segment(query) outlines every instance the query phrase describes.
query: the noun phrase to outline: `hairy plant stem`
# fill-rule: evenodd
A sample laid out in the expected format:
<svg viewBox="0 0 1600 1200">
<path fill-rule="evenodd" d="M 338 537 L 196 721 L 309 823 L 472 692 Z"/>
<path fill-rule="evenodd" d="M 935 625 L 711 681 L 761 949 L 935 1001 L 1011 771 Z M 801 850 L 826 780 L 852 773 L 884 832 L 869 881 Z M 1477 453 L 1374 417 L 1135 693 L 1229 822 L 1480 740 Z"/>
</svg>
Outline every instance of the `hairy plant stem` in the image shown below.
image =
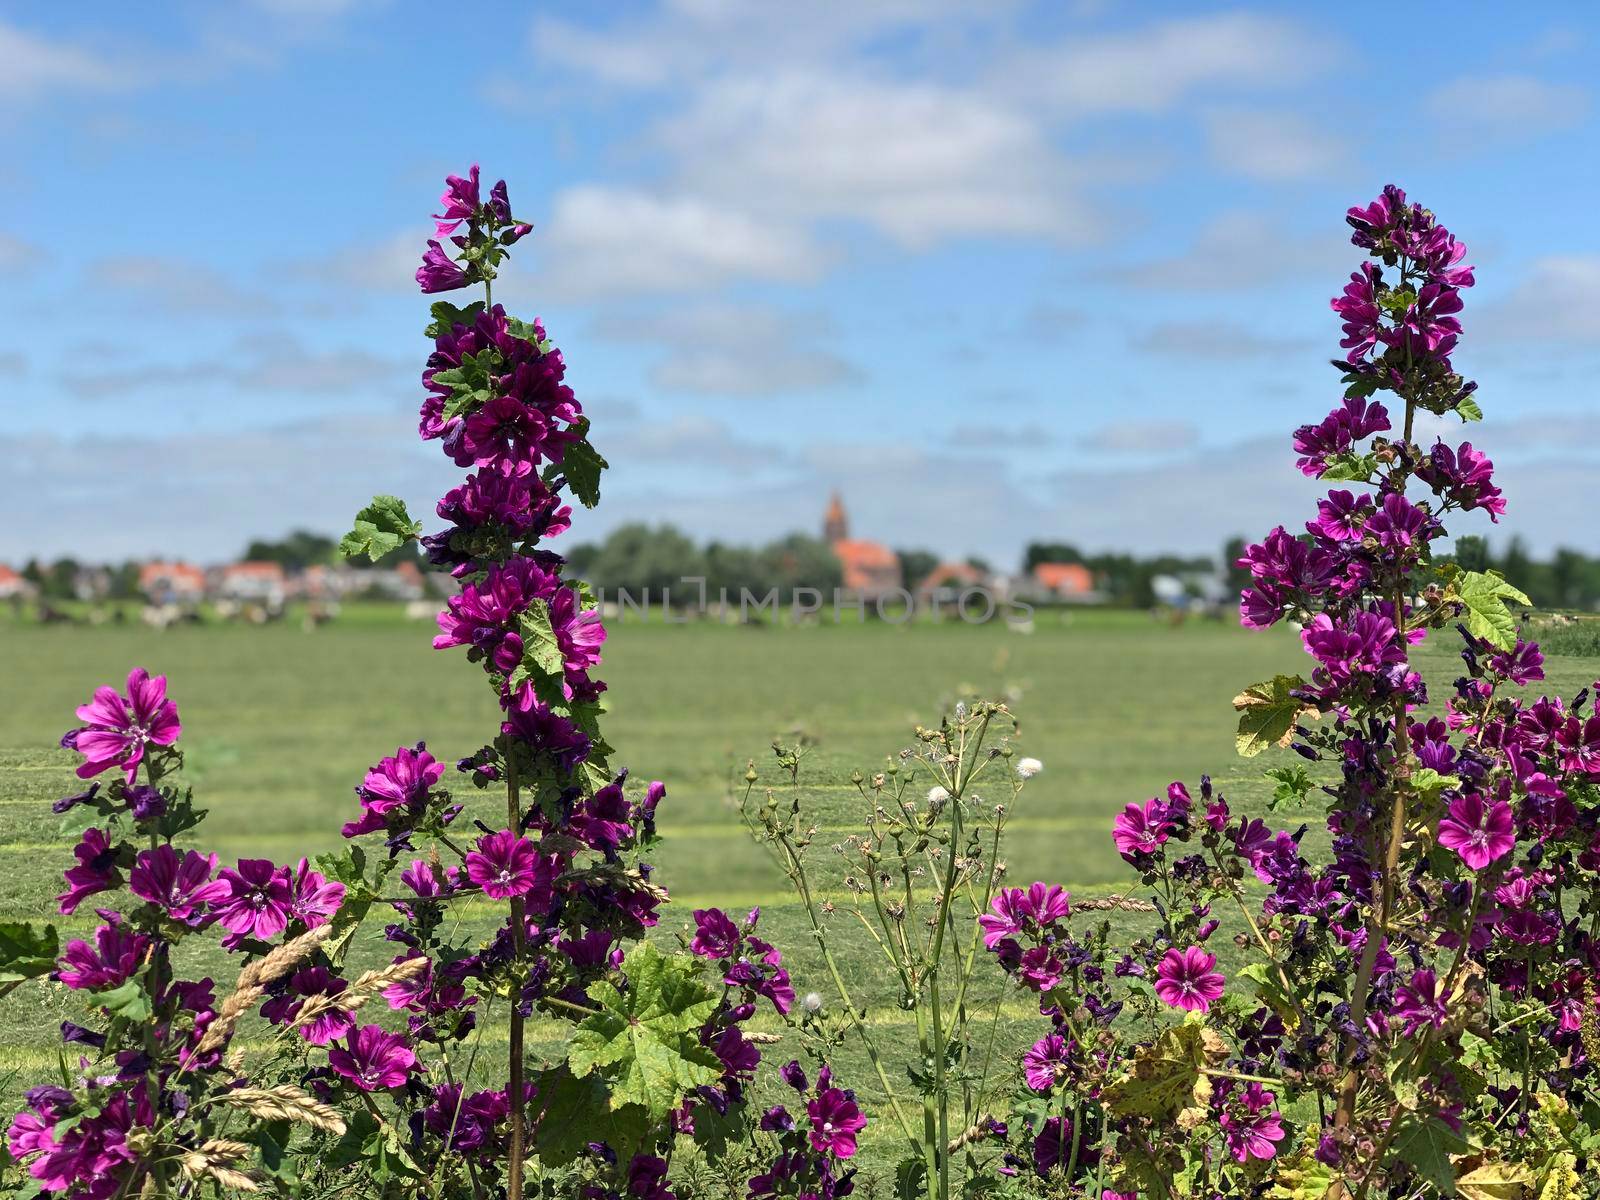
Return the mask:
<svg viewBox="0 0 1600 1200">
<path fill-rule="evenodd" d="M 1367 923 L 1365 943 L 1350 997 L 1351 1023 L 1355 1030 L 1344 1055 L 1345 1073 L 1341 1081 L 1334 1118 L 1335 1129 L 1347 1129 L 1353 1124 L 1362 1073 L 1353 1065 L 1357 1039 L 1364 1028 L 1379 949 L 1390 922 L 1399 879 L 1399 862 L 1405 835 L 1407 794 L 1410 776 L 1410 747 L 1407 704 L 1403 693 L 1395 700 L 1393 717 L 1394 745 L 1390 790 L 1390 817 L 1379 884 L 1379 904 Z M 1406 654 L 1404 574 L 1397 572 L 1392 591 L 1393 619 L 1401 653 Z M 1406 449 L 1410 447 L 1415 414 L 1415 398 L 1407 393 L 1403 437 Z M 1397 492 L 1403 497 L 1409 473 L 1402 462 Z M 1402 263 L 1400 284 L 1404 285 L 1408 274 Z M 1411 365 L 1408 346 L 1407 363 L 1408 387 Z M 1375 1161 L 1371 1166 L 1374 1170 L 1381 1164 Z M 1336 1190 L 1343 1194 L 1342 1184 Z"/>
<path fill-rule="evenodd" d="M 520 997 L 514 991 L 510 998 L 508 1045 L 509 1081 L 508 1085 L 509 1117 L 507 1188 L 508 1200 L 523 1200 L 525 1143 L 524 1050 L 525 1018 L 521 1012 Z M 509 827 L 515 835 L 520 827 L 521 817 L 519 784 L 514 756 L 506 754 L 507 811 Z M 524 952 L 525 906 L 522 896 L 513 896 L 510 901 L 512 937 L 516 970 L 520 971 Z"/>
</svg>

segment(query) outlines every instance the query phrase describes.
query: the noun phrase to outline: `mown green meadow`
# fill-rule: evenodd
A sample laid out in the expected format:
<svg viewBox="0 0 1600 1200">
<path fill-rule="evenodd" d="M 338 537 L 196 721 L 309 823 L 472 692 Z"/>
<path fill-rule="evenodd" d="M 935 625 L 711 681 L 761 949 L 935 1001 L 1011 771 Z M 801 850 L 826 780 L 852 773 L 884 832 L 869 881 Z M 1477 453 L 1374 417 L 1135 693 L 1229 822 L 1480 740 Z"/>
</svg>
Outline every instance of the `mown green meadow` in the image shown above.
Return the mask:
<svg viewBox="0 0 1600 1200">
<path fill-rule="evenodd" d="M 636 778 L 667 781 L 656 877 L 675 896 L 658 935 L 671 938 L 696 907 L 763 908 L 762 929 L 787 955 L 797 989 L 831 995 L 805 923 L 780 873 L 746 832 L 736 806 L 752 758 L 765 786 L 787 787 L 771 763 L 773 737 L 809 740 L 800 789 L 820 831 L 810 852 L 815 882 L 842 906 L 832 919 L 852 977 L 880 1023 L 904 1022 L 883 964 L 852 930 L 831 845 L 860 823 L 863 801 L 848 779 L 853 769 L 870 774 L 961 695 L 1008 696 L 1021 723 L 1016 747 L 1046 764 L 1013 815 L 1005 856 L 1012 881 L 1059 880 L 1080 896 L 1138 889 L 1109 840 L 1110 821 L 1121 805 L 1209 771 L 1239 811 L 1264 812 L 1269 791 L 1255 762 L 1235 756 L 1230 698 L 1244 685 L 1299 666 L 1299 649 L 1290 633 L 1250 634 L 1227 623 L 1192 621 L 1179 628 L 1137 613 L 1042 613 L 1031 636 L 994 626 L 852 624 L 773 629 L 622 623 L 612 629 L 601 674 L 610 684 L 609 739 Z M 298 627 L 46 627 L 0 622 L 0 918 L 49 917 L 74 838 L 50 812 L 50 801 L 75 790 L 71 756 L 55 743 L 96 683 L 119 683 L 133 664 L 165 673 L 182 712 L 188 778 L 211 813 L 196 842 L 229 862 L 241 856 L 289 861 L 339 846 L 339 825 L 355 814 L 353 787 L 372 761 L 421 738 L 441 760 L 472 752 L 496 726 L 495 700 L 476 669 L 429 646 L 431 627 L 382 610 L 308 632 Z M 0 1003 L 0 1090 L 8 1096 L 56 1069 L 58 1023 L 75 1014 L 72 995 L 52 986 L 27 985 Z M 1594 679 L 1596 659 L 1551 658 L 1547 688 L 1569 694 Z M 1425 647 L 1420 658 L 1435 688 L 1447 687 L 1458 663 L 1453 646 Z M 1008 1047 L 1034 1027 L 1024 1000 L 1010 997 L 1000 1043 Z M 372 962 L 390 957 L 377 913 L 355 954 Z M 876 1088 L 853 1045 L 839 1061 L 869 1102 Z M 235 970 L 220 950 L 192 968 L 211 973 L 224 991 Z M 480 901 L 459 907 L 458 919 L 488 931 L 498 917 Z M 65 939 L 93 927 L 92 904 L 58 923 Z M 492 820 L 498 803 L 458 786 Z M 498 1021 L 485 1022 L 485 1045 L 497 1038 Z M 1315 821 L 1306 846 L 1320 845 Z"/>
</svg>

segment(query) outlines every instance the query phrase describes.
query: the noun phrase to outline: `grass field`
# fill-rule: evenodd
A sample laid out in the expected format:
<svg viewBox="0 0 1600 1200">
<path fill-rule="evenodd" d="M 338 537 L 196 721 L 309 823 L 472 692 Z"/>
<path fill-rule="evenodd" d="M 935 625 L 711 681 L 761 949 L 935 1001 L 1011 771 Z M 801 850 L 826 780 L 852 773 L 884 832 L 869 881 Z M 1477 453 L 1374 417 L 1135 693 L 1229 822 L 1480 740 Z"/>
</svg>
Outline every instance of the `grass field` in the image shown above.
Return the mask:
<svg viewBox="0 0 1600 1200">
<path fill-rule="evenodd" d="M 1172 627 L 1132 613 L 1048 614 L 1029 637 L 999 627 L 851 625 L 790 629 L 623 625 L 612 632 L 601 673 L 612 687 L 608 737 L 635 775 L 668 783 L 657 877 L 675 896 L 661 933 L 681 928 L 693 907 L 762 905 L 764 933 L 786 951 L 798 990 L 828 992 L 804 924 L 779 872 L 747 837 L 733 805 L 748 758 L 775 787 L 769 742 L 802 731 L 817 743 L 801 778 L 825 829 L 840 832 L 856 823 L 861 802 L 847 782 L 852 768 L 870 772 L 959 695 L 1015 693 L 1021 751 L 1045 762 L 1013 820 L 1006 856 L 1013 881 L 1058 880 L 1080 895 L 1136 886 L 1110 844 L 1109 821 L 1122 805 L 1209 770 L 1239 810 L 1265 809 L 1259 767 L 1234 756 L 1229 698 L 1243 685 L 1299 666 L 1300 650 L 1289 633 L 1250 634 L 1217 622 Z M 77 706 L 99 682 L 119 682 L 132 664 L 165 673 L 182 712 L 188 776 L 211 813 L 200 839 L 228 861 L 243 855 L 288 860 L 337 846 L 339 825 L 356 811 L 351 789 L 374 760 L 420 738 L 446 760 L 472 751 L 495 725 L 494 699 L 474 667 L 428 647 L 430 627 L 383 615 L 307 632 L 294 628 L 42 628 L 0 623 L 0 915 L 32 919 L 51 913 L 70 845 L 48 805 L 73 788 L 72 756 L 55 747 Z M 54 1068 L 57 1025 L 74 1007 L 62 990 L 29 986 L 0 1004 L 0 1064 L 10 1093 Z M 901 1020 L 880 964 L 860 948 L 846 956 L 882 1023 Z M 1595 659 L 1552 658 L 1547 688 L 1569 694 L 1594 679 Z M 1451 645 L 1420 652 L 1438 698 L 1459 665 Z M 825 891 L 840 878 L 824 835 L 812 851 Z M 89 906 L 59 923 L 65 935 L 93 926 Z M 197 966 L 226 981 L 233 972 L 220 953 Z M 388 955 L 376 922 L 365 956 Z M 487 932 L 494 918 L 482 913 L 463 919 Z M 868 1075 L 845 1067 L 869 1099 Z"/>
</svg>

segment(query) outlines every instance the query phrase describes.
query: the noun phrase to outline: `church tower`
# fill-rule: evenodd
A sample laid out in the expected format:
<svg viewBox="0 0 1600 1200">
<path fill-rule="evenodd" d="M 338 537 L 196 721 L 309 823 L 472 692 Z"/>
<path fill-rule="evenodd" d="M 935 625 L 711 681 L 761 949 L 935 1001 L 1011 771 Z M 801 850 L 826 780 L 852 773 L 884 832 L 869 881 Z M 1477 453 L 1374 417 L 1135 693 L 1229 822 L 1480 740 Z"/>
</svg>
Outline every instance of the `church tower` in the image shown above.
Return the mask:
<svg viewBox="0 0 1600 1200">
<path fill-rule="evenodd" d="M 823 528 L 823 540 L 830 544 L 841 542 L 848 539 L 848 523 L 841 497 L 836 490 L 832 493 L 825 517 Z"/>
</svg>

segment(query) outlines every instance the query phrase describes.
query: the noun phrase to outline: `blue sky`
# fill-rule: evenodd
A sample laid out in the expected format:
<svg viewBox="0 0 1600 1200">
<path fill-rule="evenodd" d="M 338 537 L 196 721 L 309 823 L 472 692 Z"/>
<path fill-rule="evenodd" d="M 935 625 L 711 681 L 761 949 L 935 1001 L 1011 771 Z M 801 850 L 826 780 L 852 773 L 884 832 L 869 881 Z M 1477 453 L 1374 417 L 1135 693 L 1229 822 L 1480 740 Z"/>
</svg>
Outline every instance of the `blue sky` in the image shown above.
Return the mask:
<svg viewBox="0 0 1600 1200">
<path fill-rule="evenodd" d="M 13 201 L 0 221 L 1 363 L 11 378 L 0 433 L 0 562 L 36 555 L 232 557 L 249 538 L 304 526 L 335 532 L 373 491 L 399 491 L 424 512 L 455 470 L 413 436 L 426 305 L 410 281 L 444 174 L 477 159 L 536 226 L 496 296 L 547 321 L 613 466 L 601 510 L 580 517 L 577 539 L 630 519 L 673 520 L 699 536 L 753 541 L 818 524 L 828 490 L 842 489 L 860 536 L 1009 561 L 1034 537 L 1144 550 L 1214 551 L 1224 537 L 1302 518 L 1309 486 L 1293 472 L 1287 433 L 1332 407 L 1337 324 L 1326 306 L 1356 262 L 1341 215 L 1392 180 L 1441 214 L 1479 266 L 1458 366 L 1480 380 L 1487 422 L 1466 432 L 1496 460 L 1511 507 L 1497 534 L 1600 552 L 1600 534 L 1586 516 L 1600 445 L 1600 241 L 1593 214 L 1600 160 L 1592 82 L 1600 22 L 1591 6 L 1463 4 L 1398 26 L 1393 5 L 1269 6 L 853 2 L 793 6 L 678 0 L 661 5 L 418 5 L 357 0 L 264 0 L 234 6 L 0 6 L 0 171 Z"/>
</svg>

